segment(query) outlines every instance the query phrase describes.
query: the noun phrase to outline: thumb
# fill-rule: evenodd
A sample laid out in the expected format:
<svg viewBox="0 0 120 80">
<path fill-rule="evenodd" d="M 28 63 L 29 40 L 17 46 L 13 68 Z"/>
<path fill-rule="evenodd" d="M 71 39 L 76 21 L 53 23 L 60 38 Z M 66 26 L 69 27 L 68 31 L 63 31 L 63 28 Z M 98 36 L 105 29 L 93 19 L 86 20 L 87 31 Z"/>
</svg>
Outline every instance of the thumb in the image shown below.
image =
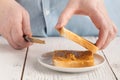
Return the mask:
<svg viewBox="0 0 120 80">
<path fill-rule="evenodd" d="M 64 9 L 64 10 L 59 17 L 58 21 L 55 28 L 58 29 L 62 28 L 62 27 L 66 26 L 66 25 L 74 13 L 74 10 L 68 6 Z"/>
<path fill-rule="evenodd" d="M 32 36 L 32 34 L 30 24 L 30 20 L 29 15 L 26 11 L 25 13 L 24 11 L 23 16 L 22 24 L 23 28 L 23 32 L 24 34 L 22 35 L 26 35 L 30 37 Z"/>
</svg>

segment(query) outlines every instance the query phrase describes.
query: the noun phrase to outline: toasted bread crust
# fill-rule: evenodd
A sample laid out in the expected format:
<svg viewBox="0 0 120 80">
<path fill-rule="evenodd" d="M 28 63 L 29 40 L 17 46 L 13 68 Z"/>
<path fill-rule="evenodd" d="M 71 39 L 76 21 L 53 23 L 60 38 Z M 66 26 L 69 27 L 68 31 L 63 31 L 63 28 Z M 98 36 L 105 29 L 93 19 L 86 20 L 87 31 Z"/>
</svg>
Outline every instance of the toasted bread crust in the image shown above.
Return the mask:
<svg viewBox="0 0 120 80">
<path fill-rule="evenodd" d="M 64 37 L 69 39 L 75 42 L 89 50 L 93 53 L 96 53 L 98 51 L 98 47 L 96 46 L 91 42 L 85 39 L 80 36 L 79 36 L 76 34 L 63 27 L 64 28 L 62 28 L 58 30 L 61 36 L 65 36 Z"/>
</svg>

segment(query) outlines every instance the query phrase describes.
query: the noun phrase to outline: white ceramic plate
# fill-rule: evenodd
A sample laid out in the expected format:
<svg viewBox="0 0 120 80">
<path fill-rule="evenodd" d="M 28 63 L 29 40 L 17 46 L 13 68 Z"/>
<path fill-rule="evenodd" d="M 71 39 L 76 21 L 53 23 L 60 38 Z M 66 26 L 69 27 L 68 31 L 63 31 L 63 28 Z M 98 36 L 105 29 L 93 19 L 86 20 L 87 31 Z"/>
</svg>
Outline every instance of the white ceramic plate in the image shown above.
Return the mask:
<svg viewBox="0 0 120 80">
<path fill-rule="evenodd" d="M 39 63 L 45 67 L 46 67 L 53 70 L 64 72 L 84 72 L 94 70 L 97 68 L 98 68 L 104 64 L 105 63 L 105 59 L 100 55 L 98 54 L 94 54 L 95 66 L 86 67 L 80 68 L 69 68 L 57 67 L 53 65 L 52 60 L 53 52 L 49 52 L 44 54 L 43 54 L 38 57 L 38 59 Z"/>
</svg>

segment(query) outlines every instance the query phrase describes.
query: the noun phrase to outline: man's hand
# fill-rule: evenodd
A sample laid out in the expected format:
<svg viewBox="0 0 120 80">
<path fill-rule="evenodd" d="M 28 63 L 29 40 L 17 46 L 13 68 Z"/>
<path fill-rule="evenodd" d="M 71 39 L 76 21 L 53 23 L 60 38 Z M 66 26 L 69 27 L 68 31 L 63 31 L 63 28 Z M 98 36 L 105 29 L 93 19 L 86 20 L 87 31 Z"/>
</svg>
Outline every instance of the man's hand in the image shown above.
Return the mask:
<svg viewBox="0 0 120 80">
<path fill-rule="evenodd" d="M 0 0 L 0 34 L 5 38 L 6 38 L 10 45 L 16 49 L 21 49 L 29 46 L 30 44 L 30 43 L 25 41 L 23 37 L 23 35 L 27 35 L 30 36 L 32 35 L 30 27 L 30 21 L 28 12 L 14 0 Z"/>
<path fill-rule="evenodd" d="M 115 25 L 111 20 L 108 15 L 106 10 L 105 9 L 104 3 L 103 0 L 70 0 L 68 4 L 64 10 L 59 18 L 58 22 L 56 26 L 57 30 L 58 29 L 66 25 L 71 17 L 75 14 L 80 14 L 89 16 L 95 25 L 96 25 L 97 29 L 99 29 L 99 37 L 96 43 L 96 45 L 99 49 L 103 49 L 106 48 L 107 45 L 115 38 L 117 31 L 117 29 Z"/>
</svg>

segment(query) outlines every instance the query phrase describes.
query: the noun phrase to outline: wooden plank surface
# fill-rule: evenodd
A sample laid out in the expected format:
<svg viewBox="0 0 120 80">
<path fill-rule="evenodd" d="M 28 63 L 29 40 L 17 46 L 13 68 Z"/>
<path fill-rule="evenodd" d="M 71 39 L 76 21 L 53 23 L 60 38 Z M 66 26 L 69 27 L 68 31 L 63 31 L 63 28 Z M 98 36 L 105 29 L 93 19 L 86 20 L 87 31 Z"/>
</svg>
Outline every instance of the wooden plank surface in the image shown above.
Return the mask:
<svg viewBox="0 0 120 80">
<path fill-rule="evenodd" d="M 20 80 L 23 66 L 25 54 L 26 53 L 26 49 L 22 50 L 16 50 L 12 48 L 12 47 L 8 45 L 7 41 L 1 37 L 0 38 L 0 80 Z"/>
<path fill-rule="evenodd" d="M 118 37 L 114 39 L 108 47 L 104 50 L 103 51 L 111 67 L 111 68 L 116 76 L 116 79 L 120 80 L 120 37 Z"/>
<path fill-rule="evenodd" d="M 106 62 L 105 65 L 100 68 L 93 71 L 81 73 L 64 73 L 51 70 L 46 68 L 39 64 L 38 60 L 37 62 L 37 57 L 41 54 L 43 54 L 47 52 L 56 50 L 60 49 L 73 50 L 83 50 L 83 48 L 77 44 L 69 40 L 62 38 L 45 38 L 43 39 L 47 42 L 46 43 L 45 45 L 38 44 L 34 44 L 30 47 L 29 48 L 26 64 L 24 73 L 23 80 L 116 80 L 116 79 L 108 64 Z M 94 38 L 90 38 L 88 39 L 94 42 L 95 40 Z M 102 51 L 98 52 L 99 54 L 103 55 Z"/>
</svg>

